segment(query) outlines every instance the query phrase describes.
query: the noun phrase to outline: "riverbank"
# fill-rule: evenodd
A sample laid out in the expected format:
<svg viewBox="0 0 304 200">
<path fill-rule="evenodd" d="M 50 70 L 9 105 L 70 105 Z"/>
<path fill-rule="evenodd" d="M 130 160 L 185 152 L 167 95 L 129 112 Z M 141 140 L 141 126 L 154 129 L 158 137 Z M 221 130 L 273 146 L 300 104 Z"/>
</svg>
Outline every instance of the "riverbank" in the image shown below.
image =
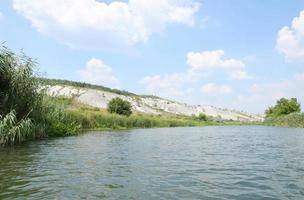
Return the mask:
<svg viewBox="0 0 304 200">
<path fill-rule="evenodd" d="M 144 128 L 150 128 L 173 127 L 182 127 L 201 126 L 224 125 L 242 125 L 249 124 L 244 122 L 236 121 L 219 121 L 208 117 L 202 120 L 202 119 L 196 116 L 190 116 L 174 115 L 166 113 L 159 115 L 152 115 L 141 113 L 135 112 L 130 117 L 126 116 L 108 113 L 106 110 L 93 107 L 83 104 L 72 98 L 65 98 L 62 97 L 58 98 L 53 98 L 53 101 L 65 109 L 72 121 L 74 121 L 79 124 L 83 130 L 114 130 L 121 129 Z"/>
<path fill-rule="evenodd" d="M 270 118 L 265 119 L 264 124 L 270 126 L 286 127 L 293 128 L 304 128 L 304 113 L 293 113 L 288 115 L 276 117 Z"/>
<path fill-rule="evenodd" d="M 248 123 L 237 121 L 217 121 L 209 117 L 202 119 L 196 116 L 184 116 L 165 113 L 161 115 L 151 115 L 135 112 L 130 116 L 126 116 L 108 113 L 106 110 L 85 105 L 72 98 L 56 97 L 48 97 L 45 106 L 48 105 L 51 109 L 56 108 L 56 111 L 47 112 L 51 110 L 47 109 L 43 115 L 46 116 L 45 124 L 36 125 L 32 119 L 28 121 L 29 125 L 26 127 L 17 120 L 13 113 L 8 115 L 1 121 L 6 129 L 1 129 L 0 145 L 12 145 L 31 140 L 55 137 L 62 137 L 74 135 L 87 131 L 108 131 L 132 129 L 143 128 L 154 128 L 177 127 L 214 126 L 235 125 L 248 125 Z M 9 126 L 6 125 L 7 119 L 5 118 L 12 118 Z M 13 134 L 12 130 L 17 130 Z"/>
</svg>

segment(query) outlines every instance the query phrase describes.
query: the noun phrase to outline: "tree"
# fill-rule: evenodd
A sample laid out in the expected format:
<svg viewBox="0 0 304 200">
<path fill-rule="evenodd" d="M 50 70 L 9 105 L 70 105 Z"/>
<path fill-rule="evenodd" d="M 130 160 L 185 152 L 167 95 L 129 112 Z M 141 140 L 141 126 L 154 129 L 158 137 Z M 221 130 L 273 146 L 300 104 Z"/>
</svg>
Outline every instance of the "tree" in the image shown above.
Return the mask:
<svg viewBox="0 0 304 200">
<path fill-rule="evenodd" d="M 130 116 L 132 113 L 131 106 L 130 102 L 129 102 L 118 97 L 113 99 L 108 103 L 107 108 L 108 112 L 111 113 L 115 113 L 121 115 Z"/>
<path fill-rule="evenodd" d="M 201 121 L 208 121 L 208 118 L 206 114 L 202 113 L 200 113 L 197 117 L 198 120 Z"/>
<path fill-rule="evenodd" d="M 301 106 L 299 102 L 298 104 L 297 98 L 285 99 L 287 98 L 281 98 L 281 99 L 277 101 L 275 106 L 271 107 L 268 108 L 265 112 L 267 118 L 270 117 L 276 117 L 284 115 L 288 115 L 288 114 L 297 112 L 301 112 Z"/>
</svg>

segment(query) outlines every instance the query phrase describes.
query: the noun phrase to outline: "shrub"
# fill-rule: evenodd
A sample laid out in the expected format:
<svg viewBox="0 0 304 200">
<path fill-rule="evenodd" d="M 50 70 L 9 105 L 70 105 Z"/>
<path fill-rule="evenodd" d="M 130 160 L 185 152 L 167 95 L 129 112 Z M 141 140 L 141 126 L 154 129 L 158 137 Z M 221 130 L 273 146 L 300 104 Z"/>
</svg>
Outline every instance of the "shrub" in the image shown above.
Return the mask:
<svg viewBox="0 0 304 200">
<path fill-rule="evenodd" d="M 130 116 L 132 113 L 131 109 L 131 105 L 130 102 L 129 102 L 117 97 L 117 98 L 112 99 L 108 104 L 107 107 L 107 109 L 109 113 L 115 113 L 121 115 Z"/>
<path fill-rule="evenodd" d="M 201 121 L 208 121 L 208 118 L 206 114 L 202 113 L 200 113 L 197 117 L 198 120 Z"/>
</svg>

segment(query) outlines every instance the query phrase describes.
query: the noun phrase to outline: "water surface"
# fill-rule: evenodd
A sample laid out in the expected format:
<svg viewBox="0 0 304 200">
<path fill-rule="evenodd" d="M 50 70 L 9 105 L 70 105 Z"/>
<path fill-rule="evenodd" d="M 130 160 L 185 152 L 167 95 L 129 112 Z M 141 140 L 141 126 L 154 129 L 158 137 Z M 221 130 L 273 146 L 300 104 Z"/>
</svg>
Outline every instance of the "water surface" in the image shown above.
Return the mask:
<svg viewBox="0 0 304 200">
<path fill-rule="evenodd" d="M 208 199 L 212 200 L 229 199 L 304 199 L 304 129 L 293 129 L 251 126 L 235 127 L 227 126 L 225 127 L 182 128 L 158 129 L 142 129 L 126 131 L 103 133 L 90 133 L 79 136 L 31 142 L 17 147 L 0 149 L 0 199 L 126 199 L 139 200 L 177 199 Z"/>
</svg>

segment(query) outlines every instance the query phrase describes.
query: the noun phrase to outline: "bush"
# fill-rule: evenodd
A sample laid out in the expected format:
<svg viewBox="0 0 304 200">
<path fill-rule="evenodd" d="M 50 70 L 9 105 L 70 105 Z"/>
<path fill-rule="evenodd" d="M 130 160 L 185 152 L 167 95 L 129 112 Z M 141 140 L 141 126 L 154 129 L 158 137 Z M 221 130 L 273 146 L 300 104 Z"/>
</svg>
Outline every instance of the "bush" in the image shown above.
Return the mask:
<svg viewBox="0 0 304 200">
<path fill-rule="evenodd" d="M 200 113 L 197 117 L 198 120 L 201 121 L 208 121 L 208 118 L 206 114 L 202 113 Z"/>
<path fill-rule="evenodd" d="M 270 107 L 265 111 L 266 117 L 266 118 L 273 117 L 278 117 L 283 115 L 287 115 L 293 113 L 297 113 L 301 112 L 301 106 L 298 102 L 296 98 L 287 99 L 285 98 L 281 98 L 281 99 L 277 101 L 276 105 L 274 107 Z"/>
<path fill-rule="evenodd" d="M 131 105 L 130 102 L 123 100 L 122 99 L 117 97 L 117 98 L 112 99 L 108 104 L 107 107 L 107 109 L 109 113 L 115 113 L 121 115 L 130 116 L 132 113 L 131 109 Z"/>
</svg>

